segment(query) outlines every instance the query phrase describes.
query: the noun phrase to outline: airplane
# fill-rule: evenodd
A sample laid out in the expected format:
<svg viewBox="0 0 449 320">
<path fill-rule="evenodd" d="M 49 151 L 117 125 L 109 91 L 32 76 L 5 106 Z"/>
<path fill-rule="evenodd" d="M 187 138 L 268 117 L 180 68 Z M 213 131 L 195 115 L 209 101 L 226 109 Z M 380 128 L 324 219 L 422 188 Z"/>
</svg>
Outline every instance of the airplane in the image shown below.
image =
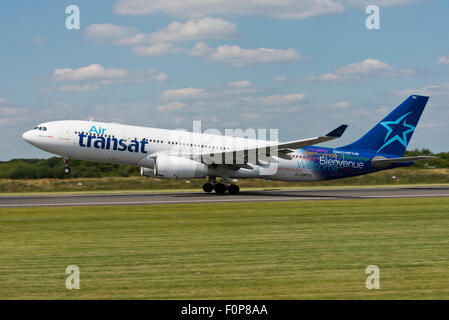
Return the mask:
<svg viewBox="0 0 449 320">
<path fill-rule="evenodd" d="M 175 130 L 170 130 L 84 120 L 69 120 L 45 122 L 24 133 L 22 138 L 32 145 L 45 151 L 62 156 L 65 164 L 64 173 L 70 174 L 69 159 L 87 160 L 106 163 L 135 165 L 140 167 L 141 176 L 168 179 L 209 179 L 203 186 L 203 190 L 208 193 L 214 191 L 218 194 L 238 194 L 240 189 L 238 185 L 229 183 L 229 179 L 259 178 L 287 181 L 314 181 L 343 178 L 367 174 L 388 169 L 412 165 L 416 161 L 436 158 L 429 156 L 403 157 L 404 153 L 415 129 L 429 97 L 417 95 L 411 95 L 389 114 L 358 140 L 348 145 L 334 148 L 318 147 L 314 145 L 341 137 L 348 125 L 342 125 L 327 134 L 307 139 L 285 142 Z"/>
</svg>

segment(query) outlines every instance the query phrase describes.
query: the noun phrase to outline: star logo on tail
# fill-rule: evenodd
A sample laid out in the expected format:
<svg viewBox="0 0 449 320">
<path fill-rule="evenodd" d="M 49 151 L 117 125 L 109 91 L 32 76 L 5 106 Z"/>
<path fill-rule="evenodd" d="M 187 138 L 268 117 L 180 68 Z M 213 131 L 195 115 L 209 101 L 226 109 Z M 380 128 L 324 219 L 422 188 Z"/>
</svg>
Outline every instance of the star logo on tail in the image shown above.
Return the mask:
<svg viewBox="0 0 449 320">
<path fill-rule="evenodd" d="M 416 127 L 406 123 L 406 117 L 413 112 L 409 112 L 394 121 L 386 121 L 379 123 L 387 129 L 387 133 L 385 137 L 384 143 L 381 147 L 377 152 L 379 152 L 387 146 L 396 141 L 400 142 L 405 148 L 408 145 L 407 134 L 414 131 Z"/>
</svg>

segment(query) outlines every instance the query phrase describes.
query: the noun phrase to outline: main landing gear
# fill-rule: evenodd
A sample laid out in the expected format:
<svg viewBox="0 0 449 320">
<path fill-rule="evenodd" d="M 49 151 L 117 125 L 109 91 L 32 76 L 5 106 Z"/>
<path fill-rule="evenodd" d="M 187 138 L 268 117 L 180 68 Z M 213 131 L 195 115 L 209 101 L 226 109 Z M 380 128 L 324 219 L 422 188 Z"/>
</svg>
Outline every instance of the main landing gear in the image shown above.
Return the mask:
<svg viewBox="0 0 449 320">
<path fill-rule="evenodd" d="M 215 179 L 214 177 L 213 179 L 209 179 L 209 182 L 208 182 L 203 185 L 203 190 L 207 193 L 211 193 L 214 189 L 217 194 L 225 194 L 227 190 L 227 192 L 231 195 L 235 195 L 239 193 L 239 186 L 237 185 L 232 184 L 228 185 L 228 178 L 222 179 L 224 183 L 219 182 L 218 184 Z"/>
<path fill-rule="evenodd" d="M 65 157 L 63 158 L 65 167 L 64 169 L 64 173 L 66 174 L 69 174 L 70 173 L 70 169 L 68 165 L 69 161 L 69 157 Z"/>
</svg>

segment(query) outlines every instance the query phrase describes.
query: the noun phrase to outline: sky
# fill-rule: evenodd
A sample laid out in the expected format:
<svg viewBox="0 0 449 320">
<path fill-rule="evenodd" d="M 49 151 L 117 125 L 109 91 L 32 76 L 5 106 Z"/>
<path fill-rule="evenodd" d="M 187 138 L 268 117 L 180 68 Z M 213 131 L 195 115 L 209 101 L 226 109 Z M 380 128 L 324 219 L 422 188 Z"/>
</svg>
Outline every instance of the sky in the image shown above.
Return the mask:
<svg viewBox="0 0 449 320">
<path fill-rule="evenodd" d="M 359 138 L 411 94 L 429 95 L 430 99 L 407 149 L 428 148 L 434 152 L 449 151 L 448 135 L 449 111 L 449 21 L 447 17 L 449 2 L 442 0 L 382 0 L 378 1 L 334 0 L 290 0 L 276 1 L 208 0 L 122 0 L 106 1 L 18 0 L 0 2 L 0 133 L 0 162 L 15 158 L 43 158 L 52 156 L 27 144 L 21 137 L 23 132 L 42 122 L 71 119 L 86 119 L 172 129 L 182 128 L 192 130 L 192 121 L 201 121 L 201 129 L 278 129 L 279 140 L 284 141 L 308 138 L 327 133 L 342 123 L 350 125 L 343 137 L 327 144 L 333 147 L 347 144 Z M 364 12 L 368 5 L 378 5 L 380 29 L 367 29 L 365 22 L 370 15 Z M 66 26 L 67 17 L 73 23 L 65 8 L 73 4 L 79 8 L 80 28 L 69 30 Z"/>
</svg>

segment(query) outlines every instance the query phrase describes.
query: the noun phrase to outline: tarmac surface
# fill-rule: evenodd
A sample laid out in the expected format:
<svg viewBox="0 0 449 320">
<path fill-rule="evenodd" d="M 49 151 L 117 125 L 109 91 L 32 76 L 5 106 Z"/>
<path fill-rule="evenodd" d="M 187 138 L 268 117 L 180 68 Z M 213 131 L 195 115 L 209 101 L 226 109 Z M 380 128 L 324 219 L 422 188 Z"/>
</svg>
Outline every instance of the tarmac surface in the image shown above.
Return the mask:
<svg viewBox="0 0 449 320">
<path fill-rule="evenodd" d="M 145 193 L 101 194 L 102 193 L 80 194 L 46 195 L 0 196 L 0 208 L 27 207 L 83 206 L 128 205 L 174 204 L 203 203 L 244 202 L 279 201 L 311 201 L 322 200 L 355 199 L 398 198 L 443 197 L 449 197 L 449 186 L 421 186 L 416 187 L 368 188 L 333 188 L 289 190 L 271 189 L 247 191 L 243 190 L 237 195 L 220 195 L 213 193 L 207 194 L 202 192 Z"/>
</svg>

